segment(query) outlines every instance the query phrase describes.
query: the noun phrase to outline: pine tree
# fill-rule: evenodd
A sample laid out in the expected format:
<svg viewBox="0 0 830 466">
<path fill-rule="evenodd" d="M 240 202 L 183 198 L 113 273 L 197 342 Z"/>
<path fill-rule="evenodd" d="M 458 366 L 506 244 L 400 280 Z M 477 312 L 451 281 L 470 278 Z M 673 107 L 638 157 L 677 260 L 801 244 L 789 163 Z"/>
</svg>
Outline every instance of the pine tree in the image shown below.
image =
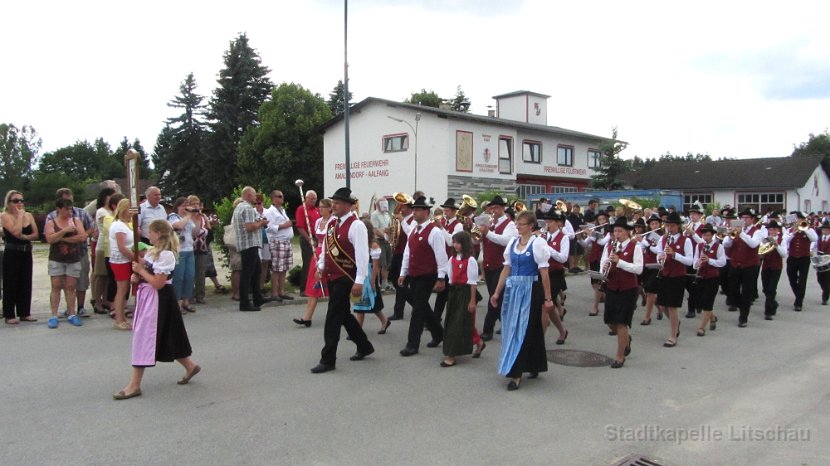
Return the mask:
<svg viewBox="0 0 830 466">
<path fill-rule="evenodd" d="M 333 116 L 337 116 L 341 114 L 345 111 L 344 84 L 342 80 L 338 80 L 337 84 L 329 95 L 329 99 L 327 102 Z M 349 91 L 349 101 L 351 104 L 353 95 Z"/>
<path fill-rule="evenodd" d="M 219 86 L 214 90 L 207 114 L 211 131 L 210 144 L 206 151 L 206 162 L 210 169 L 204 172 L 201 192 L 209 203 L 229 194 L 237 182 L 245 182 L 238 179 L 237 152 L 239 142 L 245 130 L 250 126 L 258 123 L 258 112 L 260 107 L 268 98 L 273 88 L 273 84 L 267 76 L 270 70 L 261 64 L 261 59 L 255 50 L 250 47 L 246 34 L 240 34 L 230 45 L 224 56 L 225 68 L 220 71 L 218 82 Z"/>
<path fill-rule="evenodd" d="M 450 103 L 450 108 L 455 111 L 466 113 L 468 112 L 471 105 L 469 100 L 464 93 L 460 85 L 457 87 L 457 91 L 456 95 Z"/>
<path fill-rule="evenodd" d="M 145 150 L 141 144 L 139 139 L 135 138 L 131 144 L 125 135 L 120 143 L 119 147 L 113 152 L 113 157 L 116 163 L 123 165 L 123 158 L 127 150 L 131 148 L 137 151 L 141 156 L 139 167 L 139 174 L 142 179 L 148 179 L 153 177 L 153 171 L 150 166 L 149 159 Z M 118 177 L 122 177 L 125 175 L 121 175 Z"/>
</svg>

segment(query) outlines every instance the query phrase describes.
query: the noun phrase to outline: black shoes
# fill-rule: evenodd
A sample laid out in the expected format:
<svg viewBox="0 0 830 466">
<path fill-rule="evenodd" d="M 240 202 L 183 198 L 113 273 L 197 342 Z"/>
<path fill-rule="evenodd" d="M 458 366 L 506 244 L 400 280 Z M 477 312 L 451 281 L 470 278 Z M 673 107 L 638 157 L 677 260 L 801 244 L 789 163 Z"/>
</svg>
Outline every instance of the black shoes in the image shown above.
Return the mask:
<svg viewBox="0 0 830 466">
<path fill-rule="evenodd" d="M 439 346 L 441 344 L 442 340 L 442 339 L 438 338 L 440 339 L 434 339 L 425 345 L 430 348 L 435 348 Z"/>
<path fill-rule="evenodd" d="M 410 348 L 411 347 L 406 347 L 400 351 L 400 355 L 404 357 L 406 357 L 414 355 L 418 353 L 418 349 Z"/>
<path fill-rule="evenodd" d="M 481 340 L 485 341 L 489 341 L 493 339 L 493 334 L 491 333 L 481 333 L 480 336 Z"/>
<path fill-rule="evenodd" d="M 327 365 L 321 363 L 311 369 L 311 373 L 317 374 L 335 370 L 335 365 Z"/>
<path fill-rule="evenodd" d="M 302 318 L 297 319 L 296 317 L 294 320 L 293 318 L 293 322 L 299 325 L 307 327 L 310 327 L 312 322 L 311 320 L 306 320 Z"/>
<path fill-rule="evenodd" d="M 614 360 L 610 366 L 611 368 L 615 369 L 622 368 L 625 360 L 623 358 L 623 361 L 620 361 Z"/>
<path fill-rule="evenodd" d="M 246 307 L 240 307 L 240 309 L 239 310 L 243 312 L 251 312 L 260 311 L 262 307 L 258 306 L 248 306 Z"/>
<path fill-rule="evenodd" d="M 358 351 L 352 356 L 350 358 L 351 361 L 359 361 L 363 360 L 367 356 L 373 353 L 374 349 L 364 353 L 359 351 Z"/>
<path fill-rule="evenodd" d="M 689 311 L 685 316 L 685 318 L 689 319 L 690 318 L 695 318 L 696 316 L 695 312 L 693 311 Z"/>
<path fill-rule="evenodd" d="M 765 314 L 764 319 L 769 321 L 773 320 L 772 316 L 770 315 L 766 315 Z"/>
<path fill-rule="evenodd" d="M 715 316 L 714 315 L 710 323 L 709 329 L 712 331 L 716 330 L 717 326 L 718 318 Z"/>
<path fill-rule="evenodd" d="M 631 351 L 631 344 L 633 340 L 630 334 L 629 337 L 629 342 L 624 351 L 624 355 L 626 356 L 630 355 Z M 622 363 L 621 362 L 619 367 L 622 367 Z"/>
<path fill-rule="evenodd" d="M 803 308 L 799 305 L 795 305 L 793 310 L 797 312 L 800 312 L 802 309 Z"/>
<path fill-rule="evenodd" d="M 747 322 L 744 322 L 742 321 L 738 323 L 738 327 L 740 328 L 744 328 L 747 327 Z"/>
<path fill-rule="evenodd" d="M 729 312 L 737 312 L 738 310 L 739 309 L 735 306 L 729 306 L 728 309 Z"/>
<path fill-rule="evenodd" d="M 508 383 L 507 388 L 507 390 L 510 391 L 514 391 L 519 389 L 520 387 L 520 382 L 517 383 L 516 381 L 512 380 Z"/>
<path fill-rule="evenodd" d="M 404 318 L 401 316 L 394 315 L 389 317 L 388 316 L 388 320 L 393 321 L 397 320 L 401 320 Z"/>
<path fill-rule="evenodd" d="M 557 339 L 555 343 L 557 344 L 555 345 L 564 345 L 565 342 L 568 336 L 568 330 L 566 330 L 564 337 L 560 339 Z"/>
<path fill-rule="evenodd" d="M 279 297 L 280 301 L 285 300 L 294 300 L 294 297 L 286 294 L 280 294 Z"/>
</svg>

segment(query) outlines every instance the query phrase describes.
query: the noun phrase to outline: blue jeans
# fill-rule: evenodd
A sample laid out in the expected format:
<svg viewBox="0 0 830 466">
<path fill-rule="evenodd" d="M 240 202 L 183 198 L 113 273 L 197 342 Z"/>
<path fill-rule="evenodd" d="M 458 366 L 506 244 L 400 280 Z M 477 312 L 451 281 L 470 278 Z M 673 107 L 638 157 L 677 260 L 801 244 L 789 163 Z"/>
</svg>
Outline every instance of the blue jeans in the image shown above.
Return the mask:
<svg viewBox="0 0 830 466">
<path fill-rule="evenodd" d="M 179 258 L 173 273 L 173 287 L 175 292 L 176 298 L 180 300 L 185 299 L 191 299 L 193 295 L 193 289 L 195 278 L 195 257 L 193 251 L 183 251 L 179 253 Z"/>
</svg>

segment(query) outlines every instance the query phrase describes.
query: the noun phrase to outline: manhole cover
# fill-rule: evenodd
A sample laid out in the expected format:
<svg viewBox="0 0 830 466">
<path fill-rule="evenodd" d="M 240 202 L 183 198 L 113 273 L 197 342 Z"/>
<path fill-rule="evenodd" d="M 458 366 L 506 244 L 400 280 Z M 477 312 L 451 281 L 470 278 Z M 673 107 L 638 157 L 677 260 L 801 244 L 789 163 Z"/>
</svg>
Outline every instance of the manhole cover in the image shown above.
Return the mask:
<svg viewBox="0 0 830 466">
<path fill-rule="evenodd" d="M 614 361 L 610 358 L 601 354 L 587 351 L 575 350 L 547 350 L 547 359 L 553 363 L 567 366 L 584 367 L 595 367 L 608 366 Z"/>
<path fill-rule="evenodd" d="M 667 466 L 667 463 L 658 458 L 640 454 L 633 454 L 626 457 L 613 463 L 611 466 Z"/>
</svg>

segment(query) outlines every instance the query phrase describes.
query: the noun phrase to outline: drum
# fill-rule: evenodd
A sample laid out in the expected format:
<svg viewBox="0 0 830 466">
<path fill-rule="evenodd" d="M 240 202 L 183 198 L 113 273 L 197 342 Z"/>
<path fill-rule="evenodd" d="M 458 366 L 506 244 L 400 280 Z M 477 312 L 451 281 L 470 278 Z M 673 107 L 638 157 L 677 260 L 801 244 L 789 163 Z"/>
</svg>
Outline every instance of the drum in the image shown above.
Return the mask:
<svg viewBox="0 0 830 466">
<path fill-rule="evenodd" d="M 830 271 L 830 255 L 818 255 L 811 258 L 812 265 L 817 272 L 825 272 Z"/>
</svg>

